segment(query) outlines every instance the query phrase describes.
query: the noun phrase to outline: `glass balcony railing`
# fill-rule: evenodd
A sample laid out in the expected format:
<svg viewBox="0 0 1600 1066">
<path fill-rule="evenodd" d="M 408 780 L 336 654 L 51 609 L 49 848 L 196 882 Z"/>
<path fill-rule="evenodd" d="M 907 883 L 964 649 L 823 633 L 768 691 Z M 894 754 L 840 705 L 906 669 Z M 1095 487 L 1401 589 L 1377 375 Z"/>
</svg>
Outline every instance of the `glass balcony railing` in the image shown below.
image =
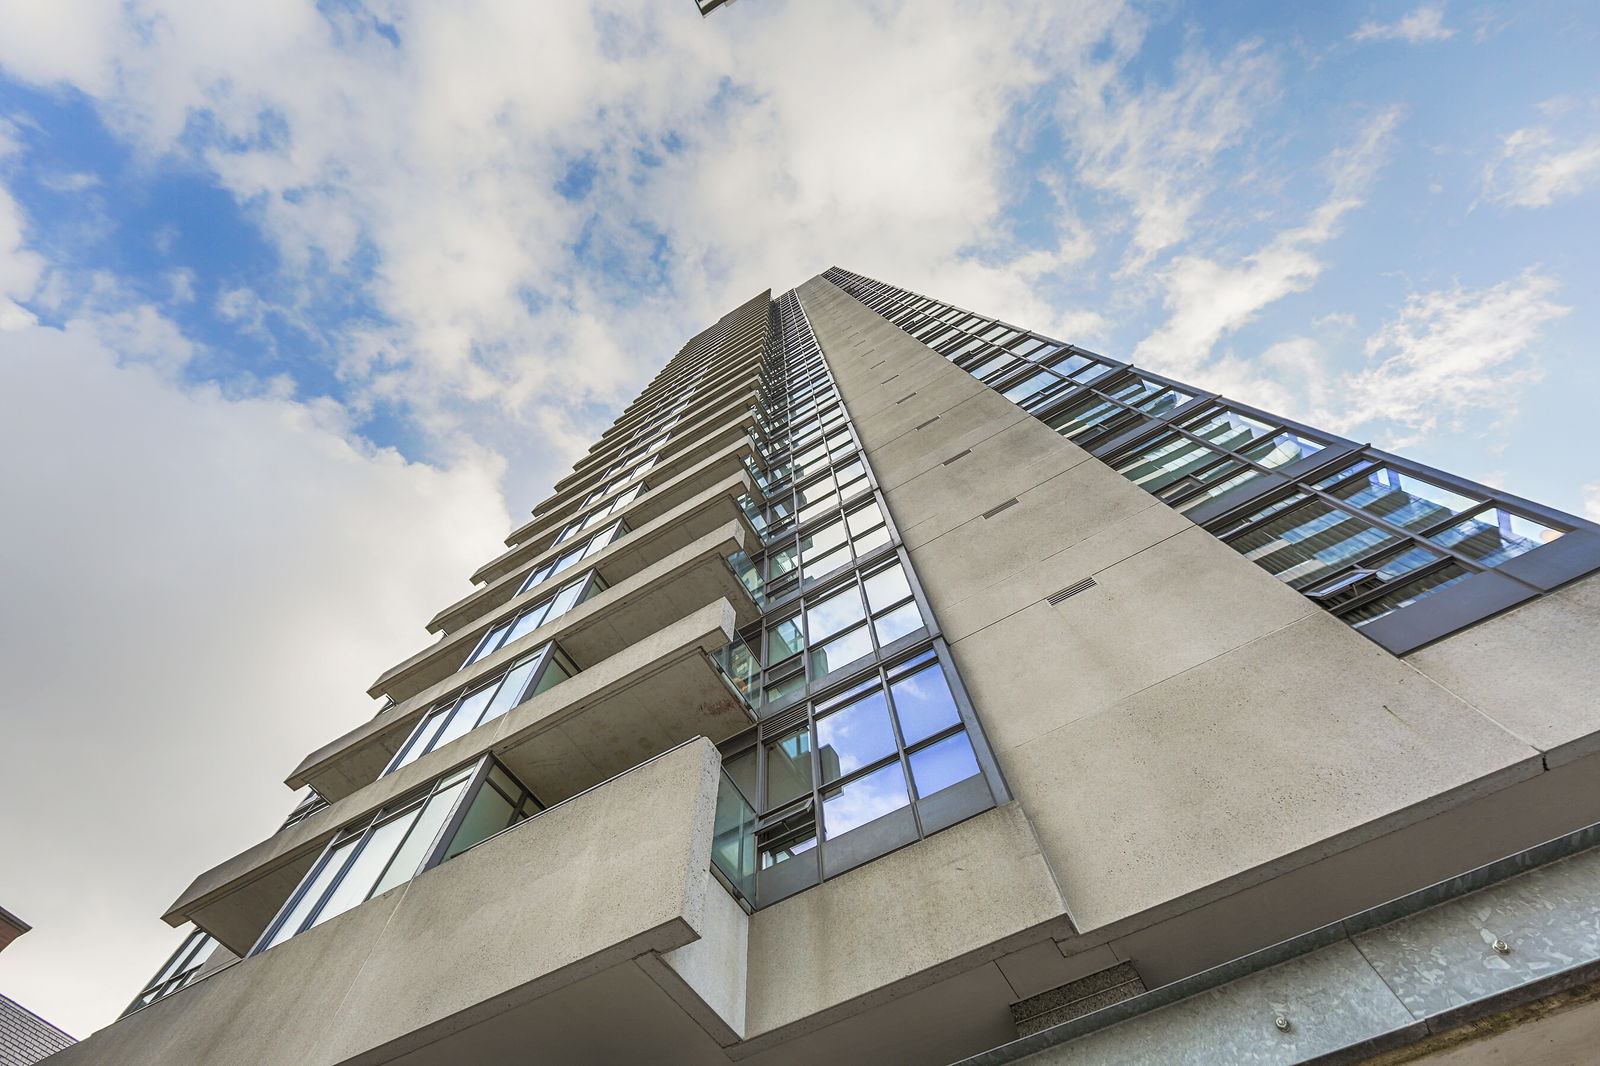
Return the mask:
<svg viewBox="0 0 1600 1066">
<path fill-rule="evenodd" d="M 711 861 L 719 879 L 747 911 L 754 909 L 756 868 L 756 812 L 724 769 L 720 774 L 719 788 L 716 807 Z"/>
<path fill-rule="evenodd" d="M 761 670 L 758 657 L 742 636 L 736 636 L 734 641 L 709 656 L 724 675 L 732 687 L 743 698 L 748 710 L 761 705 Z M 753 721 L 754 711 L 751 711 Z"/>
</svg>

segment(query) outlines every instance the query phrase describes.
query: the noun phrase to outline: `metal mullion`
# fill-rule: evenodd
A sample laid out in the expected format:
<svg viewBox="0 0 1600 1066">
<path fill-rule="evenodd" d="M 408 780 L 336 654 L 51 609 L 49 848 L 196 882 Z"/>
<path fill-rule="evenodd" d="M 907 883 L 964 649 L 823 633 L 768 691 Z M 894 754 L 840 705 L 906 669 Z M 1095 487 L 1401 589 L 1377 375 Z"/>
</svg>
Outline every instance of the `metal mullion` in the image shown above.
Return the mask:
<svg viewBox="0 0 1600 1066">
<path fill-rule="evenodd" d="M 1330 613 L 1339 618 L 1383 597 L 1393 591 L 1396 587 L 1441 571 L 1452 565 L 1455 561 L 1448 558 L 1440 558 L 1417 568 L 1406 572 L 1394 578 L 1385 580 L 1377 587 L 1340 604 L 1323 607 Z"/>
<path fill-rule="evenodd" d="M 465 819 L 471 800 L 476 796 L 478 788 L 487 777 L 491 764 L 495 761 L 492 755 L 481 756 L 477 765 L 468 779 L 450 815 L 444 822 L 417 869 L 418 874 L 434 867 L 443 861 L 443 853 Z M 430 789 L 429 798 L 434 794 Z"/>
<path fill-rule="evenodd" d="M 1465 565 L 1467 569 L 1476 573 L 1482 573 L 1493 569 L 1447 546 L 1430 541 L 1406 528 L 1368 512 L 1365 508 L 1331 495 L 1324 490 L 1314 488 L 1307 484 L 1295 483 L 1311 496 L 1322 499 L 1330 505 L 1368 521 L 1376 527 L 1443 554 Z M 1486 508 L 1480 507 L 1470 513 L 1474 515 L 1481 513 Z M 1464 515 L 1458 517 L 1458 521 L 1464 519 Z M 1485 506 L 1493 506 L 1492 502 Z"/>
</svg>

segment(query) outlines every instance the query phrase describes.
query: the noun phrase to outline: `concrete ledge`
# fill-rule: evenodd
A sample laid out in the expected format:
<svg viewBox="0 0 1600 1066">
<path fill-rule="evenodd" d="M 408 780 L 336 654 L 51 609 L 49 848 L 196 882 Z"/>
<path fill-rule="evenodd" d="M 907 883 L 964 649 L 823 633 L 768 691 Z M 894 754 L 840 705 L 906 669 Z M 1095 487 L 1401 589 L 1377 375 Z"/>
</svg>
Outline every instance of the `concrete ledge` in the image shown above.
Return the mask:
<svg viewBox="0 0 1600 1066">
<path fill-rule="evenodd" d="M 339 828 L 369 814 L 454 767 L 492 750 L 546 803 L 558 801 L 697 734 L 727 736 L 749 725 L 749 713 L 705 654 L 726 644 L 733 632 L 733 608 L 725 600 L 704 607 L 632 647 L 388 775 L 375 779 L 324 809 L 198 876 L 162 918 L 174 926 L 190 919 L 237 953 L 249 949 L 324 845 Z M 562 727 L 582 716 L 588 741 L 582 749 L 573 748 Z"/>
<path fill-rule="evenodd" d="M 706 920 L 707 894 L 722 891 L 706 877 L 720 761 L 710 741 L 689 742 L 491 839 L 397 888 L 253 958 L 243 961 L 102 1030 L 53 1061 L 61 1066 L 238 1066 L 330 1066 L 355 1062 L 384 1062 L 433 1043 L 446 1053 L 452 1036 L 514 1008 L 650 952 L 670 952 L 696 941 Z"/>
<path fill-rule="evenodd" d="M 756 536 L 736 498 L 755 489 L 749 474 L 742 469 L 703 492 L 629 532 L 579 565 L 583 568 L 598 568 L 608 583 L 614 584 L 730 521 L 744 522 L 752 538 Z M 506 574 L 441 611 L 427 625 L 428 630 L 435 633 L 460 630 L 513 597 L 535 559 L 529 559 L 529 565 Z M 529 593 L 553 592 L 580 570 L 574 568 L 529 589 Z"/>
<path fill-rule="evenodd" d="M 1022 808 L 1013 803 L 987 812 L 755 913 L 750 920 L 750 979 L 747 1010 L 748 1039 L 733 1052 L 737 1058 L 747 1057 L 1007 954 L 1048 922 L 1068 930 L 1064 902 Z"/>
<path fill-rule="evenodd" d="M 571 609 L 567 613 L 471 665 L 471 677 L 483 676 L 551 638 L 582 668 L 648 636 L 663 624 L 707 603 L 724 598 L 734 604 L 740 627 L 758 618 L 759 610 L 726 561 L 748 546 L 748 526 L 738 522 L 730 522 Z M 514 598 L 467 629 L 458 630 L 384 674 L 368 692 L 375 697 L 385 695 L 399 704 L 456 675 L 485 633 L 549 594 L 536 588 Z M 308 781 L 291 778 L 288 785 L 296 789 Z"/>
<path fill-rule="evenodd" d="M 679 483 L 694 484 L 685 480 L 701 469 L 716 471 L 705 483 L 697 485 L 672 502 L 674 504 L 731 474 L 743 469 L 743 458 L 752 452 L 747 439 L 732 441 L 713 454 L 701 452 L 679 456 L 655 466 L 615 489 L 606 499 L 610 499 L 644 480 L 654 486 L 637 503 L 654 494 L 670 495 Z M 528 546 L 536 541 L 543 542 L 554 536 L 557 530 L 578 513 L 582 496 L 575 496 L 570 504 L 551 514 L 530 520 L 507 537 L 506 542 L 509 551 Z M 725 465 L 730 457 L 735 465 Z"/>
<path fill-rule="evenodd" d="M 703 420 L 684 430 L 687 435 L 681 440 L 675 438 L 661 449 L 655 466 L 639 474 L 647 480 L 653 480 L 651 474 L 658 470 L 676 470 L 675 464 L 681 462 L 685 468 L 699 462 L 708 454 L 740 441 L 748 442 L 747 429 L 755 423 L 755 414 L 747 399 L 743 404 L 729 404 L 717 421 Z M 568 491 L 575 497 L 586 495 L 603 480 L 604 467 L 595 471 Z M 479 582 L 494 579 L 493 568 L 502 565 L 501 560 L 520 549 L 514 549 L 487 563 L 472 575 L 472 581 Z M 535 541 L 526 546 L 534 551 Z M 578 508 L 573 508 L 571 514 L 578 514 Z M 545 519 L 547 515 L 540 515 L 539 520 Z"/>
</svg>

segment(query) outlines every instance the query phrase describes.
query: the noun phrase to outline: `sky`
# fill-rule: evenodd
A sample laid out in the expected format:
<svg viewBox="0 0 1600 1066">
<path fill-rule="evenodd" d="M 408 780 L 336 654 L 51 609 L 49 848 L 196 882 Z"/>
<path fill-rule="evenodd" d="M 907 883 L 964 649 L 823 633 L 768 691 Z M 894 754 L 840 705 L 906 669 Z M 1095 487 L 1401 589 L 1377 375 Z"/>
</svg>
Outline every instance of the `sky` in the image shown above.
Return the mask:
<svg viewBox="0 0 1600 1066">
<path fill-rule="evenodd" d="M 702 20 L 691 0 L 457 1 L 0 0 L 0 498 L 4 498 L 0 723 L 0 904 L 36 927 L 0 956 L 0 990 L 79 1036 L 110 1022 L 182 937 L 157 917 L 195 875 L 271 834 L 294 802 L 282 780 L 305 754 L 374 713 L 369 681 L 430 641 L 423 628 L 650 376 L 695 332 L 764 288 L 780 293 L 834 264 L 988 313 L 1569 511 L 1599 519 L 1600 306 L 1600 12 L 1590 0 L 1370 0 L 1320 5 L 1220 0 L 741 0 Z"/>
</svg>

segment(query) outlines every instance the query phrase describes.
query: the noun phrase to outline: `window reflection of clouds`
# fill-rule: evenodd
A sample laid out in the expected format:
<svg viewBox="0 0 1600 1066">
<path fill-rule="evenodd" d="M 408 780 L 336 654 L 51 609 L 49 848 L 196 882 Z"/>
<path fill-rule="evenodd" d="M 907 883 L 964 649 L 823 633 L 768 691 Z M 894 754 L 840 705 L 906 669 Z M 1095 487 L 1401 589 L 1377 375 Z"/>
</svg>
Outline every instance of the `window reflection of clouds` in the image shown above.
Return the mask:
<svg viewBox="0 0 1600 1066">
<path fill-rule="evenodd" d="M 924 797 L 978 774 L 979 767 L 967 735 L 963 732 L 937 742 L 910 756 L 912 774 L 919 796 Z"/>
<path fill-rule="evenodd" d="M 824 830 L 826 838 L 831 839 L 906 806 L 910 803 L 901 764 L 897 761 L 826 794 L 824 800 Z"/>
<path fill-rule="evenodd" d="M 934 663 L 916 673 L 894 682 L 891 688 L 903 735 L 908 745 L 959 722 L 959 714 L 941 669 Z"/>
<path fill-rule="evenodd" d="M 837 757 L 837 767 L 830 767 L 824 755 L 824 777 L 839 776 L 871 763 L 895 751 L 896 745 L 884 693 L 880 690 L 817 721 L 819 751 L 830 748 Z"/>
</svg>

